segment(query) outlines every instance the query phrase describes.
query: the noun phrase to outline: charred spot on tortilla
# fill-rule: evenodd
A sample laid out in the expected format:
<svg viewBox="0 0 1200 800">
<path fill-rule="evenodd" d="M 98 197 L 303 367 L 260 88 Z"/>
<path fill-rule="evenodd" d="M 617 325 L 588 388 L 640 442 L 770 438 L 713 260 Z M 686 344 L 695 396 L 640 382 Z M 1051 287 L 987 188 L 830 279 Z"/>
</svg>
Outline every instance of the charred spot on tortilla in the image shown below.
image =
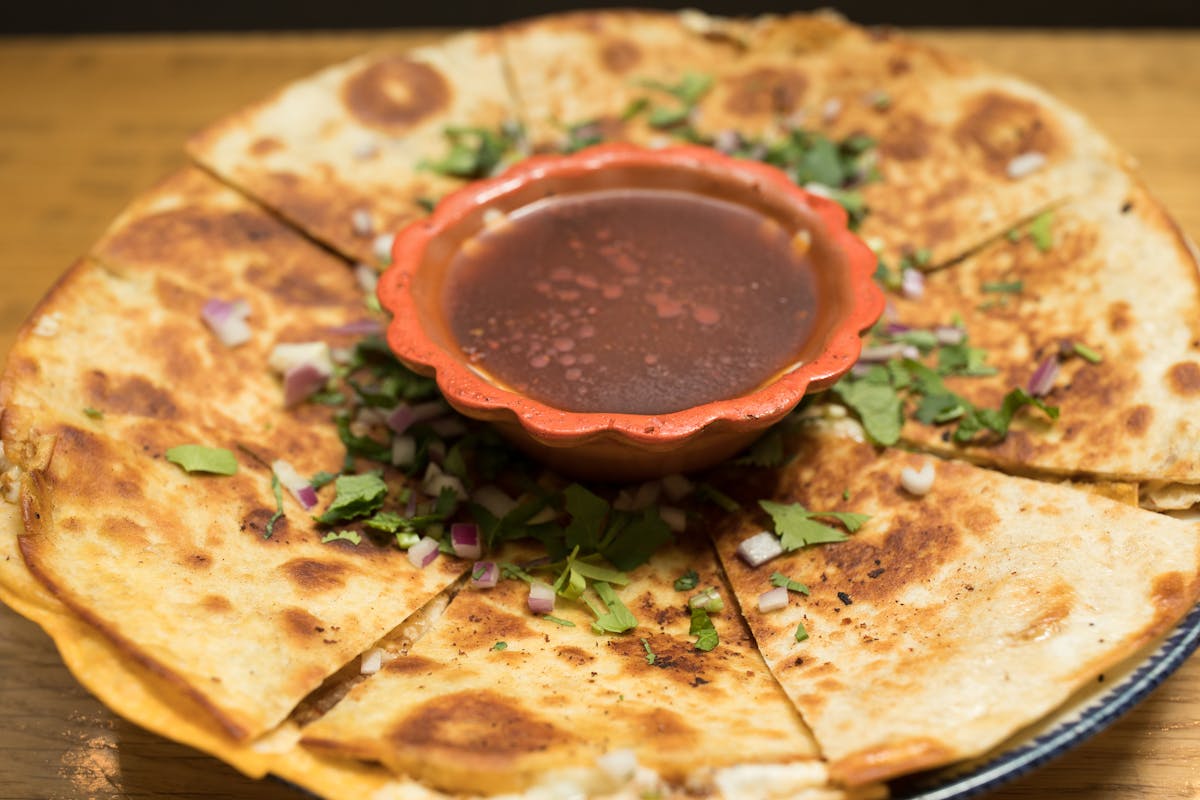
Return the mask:
<svg viewBox="0 0 1200 800">
<path fill-rule="evenodd" d="M 993 174 L 1008 176 L 1012 160 L 1027 154 L 1039 154 L 1047 160 L 1053 160 L 1065 146 L 1063 135 L 1043 108 L 1032 101 L 994 90 L 983 93 L 970 101 L 954 132 L 955 138 L 964 149 L 977 154 Z"/>
<path fill-rule="evenodd" d="M 376 62 L 348 78 L 342 89 L 342 99 L 346 108 L 362 123 L 391 133 L 400 132 L 439 112 L 451 103 L 451 89 L 442 74 L 427 64 L 401 56 L 393 56 Z"/>
<path fill-rule="evenodd" d="M 601 48 L 601 61 L 608 70 L 617 74 L 623 74 L 628 73 L 642 61 L 643 55 L 641 50 L 636 43 L 625 39 L 612 39 L 605 42 Z"/>
<path fill-rule="evenodd" d="M 799 108 L 804 100 L 809 81 L 804 73 L 794 68 L 760 67 L 744 74 L 727 78 L 730 84 L 725 104 L 726 111 L 737 116 L 746 116 L 768 114 L 789 114 Z"/>
<path fill-rule="evenodd" d="M 1181 396 L 1192 396 L 1200 393 L 1200 365 L 1191 361 L 1185 361 L 1174 364 L 1168 371 L 1168 383 L 1172 392 Z"/>
</svg>

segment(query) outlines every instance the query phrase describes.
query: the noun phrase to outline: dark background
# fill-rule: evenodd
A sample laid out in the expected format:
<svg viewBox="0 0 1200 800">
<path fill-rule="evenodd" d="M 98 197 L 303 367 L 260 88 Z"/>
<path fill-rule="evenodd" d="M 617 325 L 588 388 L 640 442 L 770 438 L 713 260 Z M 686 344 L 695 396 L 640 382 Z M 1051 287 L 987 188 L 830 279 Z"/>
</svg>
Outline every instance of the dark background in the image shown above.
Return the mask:
<svg viewBox="0 0 1200 800">
<path fill-rule="evenodd" d="M 180 2 L 169 0 L 91 0 L 85 3 L 39 2 L 35 0 L 0 0 L 5 7 L 0 16 L 0 33 L 62 33 L 85 32 L 292 30 L 488 25 L 542 13 L 573 8 L 603 8 L 622 3 L 542 0 L 535 2 L 487 2 L 483 0 L 392 0 L 366 3 L 335 0 L 187 0 Z M 852 20 L 866 24 L 946 26 L 1144 27 L 1174 28 L 1200 26 L 1200 0 L 993 0 L 831 0 L 827 3 L 783 2 L 698 2 L 691 3 L 649 2 L 623 4 L 662 8 L 697 7 L 716 14 L 741 15 L 802 10 L 832 5 Z"/>
</svg>

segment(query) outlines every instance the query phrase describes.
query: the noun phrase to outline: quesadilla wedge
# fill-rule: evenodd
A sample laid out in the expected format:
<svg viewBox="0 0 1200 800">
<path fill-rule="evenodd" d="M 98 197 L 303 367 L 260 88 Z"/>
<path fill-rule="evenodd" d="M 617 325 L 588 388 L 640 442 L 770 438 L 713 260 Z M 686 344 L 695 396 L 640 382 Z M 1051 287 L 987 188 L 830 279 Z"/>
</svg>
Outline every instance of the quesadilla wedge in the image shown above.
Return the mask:
<svg viewBox="0 0 1200 800">
<path fill-rule="evenodd" d="M 58 599 L 132 658 L 207 708 L 234 739 L 253 739 L 281 722 L 303 697 L 454 581 L 465 567 L 451 558 L 419 571 L 393 545 L 322 540 L 324 533 L 294 498 L 273 492 L 270 463 L 283 458 L 304 474 L 340 471 L 345 454 L 329 409 L 311 403 L 294 412 L 283 407 L 283 386 L 266 366 L 268 353 L 278 342 L 337 341 L 330 329 L 363 316 L 361 293 L 348 267 L 200 172 L 187 172 L 169 180 L 120 222 L 96 250 L 98 261 L 82 261 L 38 308 L 37 320 L 27 327 L 10 357 L 0 393 L 0 427 L 6 456 L 19 470 L 25 532 L 19 547 L 30 570 Z M 251 340 L 234 348 L 221 343 L 200 318 L 216 284 L 250 306 Z M 219 448 L 238 463 L 233 475 L 189 474 L 164 456 L 180 444 Z M 399 473 L 384 475 L 395 486 L 406 482 Z"/>
<path fill-rule="evenodd" d="M 852 785 L 942 765 L 984 752 L 1061 704 L 1074 692 L 1169 628 L 1194 604 L 1200 592 L 1200 538 L 1196 526 L 1065 487 L 1008 476 L 966 464 L 895 450 L 882 450 L 845 438 L 812 434 L 796 443 L 792 465 L 781 472 L 772 500 L 814 512 L 853 512 L 868 515 L 861 528 L 843 541 L 797 549 L 753 569 L 736 554 L 740 541 L 770 525 L 767 518 L 742 517 L 720 527 L 714 536 L 722 564 L 768 664 L 813 731 L 833 775 Z M 761 614 L 754 605 L 777 572 L 806 586 L 812 594 L 794 597 L 783 610 Z M 933 471 L 927 495 L 904 489 L 904 469 Z"/>
<path fill-rule="evenodd" d="M 955 455 L 1007 470 L 1143 483 L 1200 484 L 1200 428 L 1190 407 L 1200 394 L 1200 272 L 1178 229 L 1136 179 L 1112 169 L 1089 196 L 1054 207 L 1036 225 L 1014 225 L 1013 233 L 948 269 L 928 275 L 920 298 L 893 297 L 896 324 L 929 331 L 959 319 L 969 345 L 987 354 L 974 371 L 994 374 L 946 376 L 946 388 L 980 407 L 996 408 L 1013 387 L 1030 387 L 1053 371 L 1037 393 L 1060 413 L 1056 422 L 1037 412 L 1019 412 L 1004 438 L 989 436 L 959 444 L 949 435 L 955 424 L 931 425 L 908 418 L 901 434 L 909 444 L 944 455 Z"/>
<path fill-rule="evenodd" d="M 259 104 L 240 111 L 195 135 L 187 145 L 192 157 L 226 181 L 269 206 L 310 235 L 359 262 L 380 263 L 372 243 L 378 234 L 389 233 L 425 213 L 422 203 L 438 199 L 461 182 L 428 166 L 447 156 L 446 126 L 462 129 L 473 142 L 475 128 L 498 132 L 515 114 L 504 78 L 497 35 L 489 33 L 468 33 L 407 53 L 381 53 L 360 57 L 293 84 Z"/>
<path fill-rule="evenodd" d="M 764 765 L 793 778 L 761 789 L 762 796 L 833 796 L 810 734 L 760 660 L 746 627 L 732 609 L 710 615 L 721 644 L 708 653 L 697 649 L 687 605 L 692 592 L 674 589 L 673 582 L 692 569 L 699 589 L 723 585 L 711 547 L 699 538 L 659 550 L 650 562 L 629 575 L 629 585 L 612 587 L 640 622 L 633 633 L 601 636 L 590 629 L 594 619 L 583 603 L 562 602 L 551 617 L 532 616 L 526 607 L 529 586 L 521 580 L 503 580 L 494 588 L 460 590 L 432 632 L 353 690 L 334 710 L 304 730 L 302 743 L 321 752 L 373 761 L 447 791 L 494 793 L 559 783 L 591 796 L 615 791 L 632 778 L 641 792 L 663 791 L 659 778 L 677 789 L 706 795 L 736 777 L 728 768 Z M 523 563 L 538 553 L 528 547 L 515 546 L 497 555 L 499 561 Z"/>
</svg>

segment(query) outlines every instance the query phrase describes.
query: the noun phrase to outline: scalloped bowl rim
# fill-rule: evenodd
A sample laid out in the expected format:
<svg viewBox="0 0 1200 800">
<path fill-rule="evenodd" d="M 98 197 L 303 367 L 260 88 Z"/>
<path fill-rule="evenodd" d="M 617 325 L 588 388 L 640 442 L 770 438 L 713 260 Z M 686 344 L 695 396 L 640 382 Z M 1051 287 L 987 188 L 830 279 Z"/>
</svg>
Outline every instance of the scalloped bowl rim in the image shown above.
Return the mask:
<svg viewBox="0 0 1200 800">
<path fill-rule="evenodd" d="M 782 171 L 762 163 L 731 158 L 709 148 L 690 145 L 650 150 L 625 143 L 595 146 L 567 156 L 531 156 L 495 177 L 470 183 L 443 199 L 430 216 L 411 224 L 395 235 L 391 266 L 382 274 L 377 289 L 381 304 L 393 314 L 387 335 L 389 345 L 401 360 L 422 374 L 433 375 L 447 401 L 465 415 L 493 422 L 516 421 L 532 438 L 552 446 L 571 446 L 604 437 L 620 438 L 650 449 L 674 448 L 713 426 L 762 428 L 778 420 L 795 407 L 811 387 L 825 388 L 852 367 L 861 352 L 863 334 L 881 315 L 885 298 L 873 279 L 876 255 L 848 229 L 848 215 L 838 203 L 797 186 Z M 823 351 L 753 392 L 662 414 L 642 414 L 566 411 L 491 383 L 467 367 L 460 357 L 433 341 L 422 325 L 417 302 L 408 289 L 411 277 L 423 262 L 428 244 L 473 211 L 540 179 L 624 167 L 670 167 L 691 170 L 711 170 L 714 165 L 729 177 L 761 183 L 794 202 L 802 203 L 819 219 L 831 241 L 845 251 L 849 288 L 848 310 L 832 324 Z"/>
</svg>

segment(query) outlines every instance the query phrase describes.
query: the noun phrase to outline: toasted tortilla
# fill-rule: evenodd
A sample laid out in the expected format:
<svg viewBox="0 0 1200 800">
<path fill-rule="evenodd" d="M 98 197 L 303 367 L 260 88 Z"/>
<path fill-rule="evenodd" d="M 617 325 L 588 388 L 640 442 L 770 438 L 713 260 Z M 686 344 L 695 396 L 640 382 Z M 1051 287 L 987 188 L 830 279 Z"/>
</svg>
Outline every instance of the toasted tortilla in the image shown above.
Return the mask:
<svg viewBox="0 0 1200 800">
<path fill-rule="evenodd" d="M 793 126 L 819 131 L 835 139 L 863 133 L 876 140 L 880 180 L 859 187 L 869 211 L 860 231 L 894 265 L 903 255 L 928 250 L 927 269 L 955 260 L 1060 199 L 1087 194 L 1097 169 L 1125 160 L 1083 117 L 1028 83 L 990 71 L 975 62 L 940 51 L 890 31 L 866 31 L 827 14 L 767 19 L 750 28 L 743 57 L 710 64 L 716 85 L 699 109 L 697 128 L 711 135 L 731 130 L 772 140 Z M 1018 157 L 1043 159 L 1028 175 L 1011 169 Z"/>
<path fill-rule="evenodd" d="M 823 789 L 827 782 L 811 736 L 764 665 L 742 620 L 733 610 L 712 616 L 721 644 L 709 654 L 695 650 L 686 603 L 692 592 L 675 591 L 672 582 L 690 569 L 699 573 L 699 588 L 723 585 L 715 558 L 706 541 L 693 539 L 657 551 L 651 562 L 630 574 L 630 585 L 615 588 L 641 624 L 628 635 L 598 635 L 589 630 L 593 618 L 582 603 L 560 602 L 554 613 L 569 625 L 532 616 L 527 608 L 528 585 L 510 579 L 489 590 L 461 590 L 431 633 L 354 690 L 330 713 L 304 730 L 303 744 L 339 756 L 381 762 L 399 774 L 412 775 L 443 790 L 489 793 L 521 790 L 571 775 L 590 793 L 602 793 L 606 779 L 596 760 L 616 751 L 632 751 L 637 761 L 679 788 L 711 789 L 714 774 L 733 766 L 792 764 L 812 782 L 803 788 Z M 499 560 L 521 562 L 537 552 L 526 548 L 499 554 Z M 732 730 L 737 731 L 736 747 L 729 746 Z"/>
<path fill-rule="evenodd" d="M 921 328 L 947 324 L 958 314 L 973 346 L 984 348 L 998 375 L 947 379 L 947 386 L 978 405 L 995 408 L 1010 389 L 1027 386 L 1042 361 L 1077 342 L 1094 350 L 1103 360 L 1094 364 L 1079 356 L 1067 357 L 1045 401 L 1061 410 L 1056 423 L 1035 412 L 1020 413 L 1005 438 L 963 447 L 944 440 L 945 428 L 908 421 L 903 430 L 904 441 L 937 453 L 958 456 L 1011 471 L 1031 471 L 1059 475 L 1083 474 L 1114 481 L 1200 484 L 1200 425 L 1192 408 L 1200 394 L 1200 272 L 1179 231 L 1159 205 L 1134 178 L 1113 169 L 1089 196 L 1057 206 L 1052 212 L 1049 247 L 1045 251 L 1018 225 L 1014 242 L 1004 237 L 954 267 L 929 275 L 920 299 L 893 298 L 897 321 Z M 995 292 L 987 288 L 1020 283 L 1019 292 Z"/>
<path fill-rule="evenodd" d="M 266 355 L 278 341 L 334 340 L 329 328 L 362 317 L 362 297 L 349 267 L 200 172 L 188 171 L 170 179 L 121 219 L 96 249 L 96 259 L 79 263 L 38 308 L 36 319 L 56 322 L 27 325 L 11 355 L 0 391 L 1 431 L 6 457 L 19 468 L 25 532 L 19 544 L 29 570 L 55 597 L 127 655 L 210 711 L 233 739 L 248 740 L 278 725 L 309 692 L 453 582 L 465 567 L 451 558 L 419 571 L 394 547 L 325 543 L 310 516 L 288 495 L 269 539 L 264 534 L 277 509 L 266 464 L 284 457 L 304 474 L 340 470 L 344 452 L 327 408 L 311 405 L 287 412 L 279 380 L 266 369 Z M 253 339 L 235 349 L 222 345 L 200 320 L 201 305 L 216 293 L 250 303 Z M 164 459 L 164 451 L 181 443 L 223 447 L 237 454 L 240 469 L 233 477 L 189 474 Z"/>
<path fill-rule="evenodd" d="M 870 518 L 848 541 L 800 549 L 752 569 L 735 554 L 739 542 L 769 524 L 764 515 L 743 517 L 719 526 L 714 535 L 721 561 L 766 661 L 813 731 L 834 776 L 852 785 L 939 766 L 985 752 L 1061 704 L 1069 695 L 1171 627 L 1200 597 L 1200 538 L 1196 526 L 1063 486 L 1012 477 L 966 464 L 825 436 L 806 436 L 797 441 L 793 463 L 780 474 L 772 499 L 818 511 L 854 511 Z M 786 609 L 764 615 L 754 605 L 776 571 L 810 587 L 811 596 L 794 596 Z M 901 471 L 929 464 L 935 475 L 929 494 L 917 497 L 901 487 Z M 802 623 L 809 638 L 798 643 L 795 632 Z"/>
<path fill-rule="evenodd" d="M 462 183 L 425 167 L 425 163 L 443 158 L 448 150 L 443 130 L 447 125 L 493 129 L 516 116 L 504 77 L 498 37 L 491 33 L 467 33 L 406 53 L 380 53 L 359 57 L 292 84 L 266 100 L 234 114 L 193 136 L 187 150 L 197 161 L 245 193 L 265 203 L 308 234 L 359 262 L 380 263 L 372 247 L 376 234 L 393 232 L 424 213 L 422 202 L 439 198 Z"/>
</svg>

